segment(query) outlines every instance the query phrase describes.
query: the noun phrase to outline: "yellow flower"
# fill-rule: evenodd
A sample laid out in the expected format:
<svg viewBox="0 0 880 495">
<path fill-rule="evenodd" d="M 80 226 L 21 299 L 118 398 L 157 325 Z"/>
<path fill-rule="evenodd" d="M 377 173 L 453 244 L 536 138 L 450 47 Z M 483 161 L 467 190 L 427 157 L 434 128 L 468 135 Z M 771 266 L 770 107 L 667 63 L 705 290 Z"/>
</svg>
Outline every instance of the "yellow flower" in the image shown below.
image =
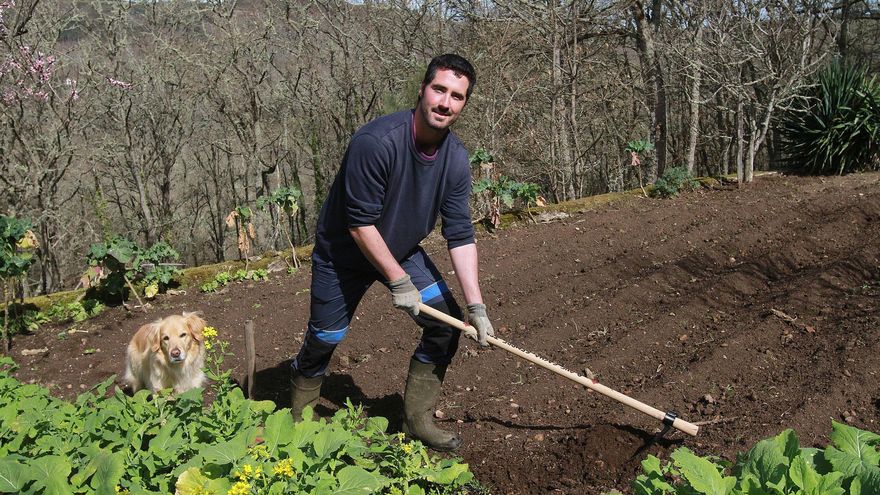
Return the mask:
<svg viewBox="0 0 880 495">
<path fill-rule="evenodd" d="M 244 481 L 238 481 L 227 491 L 227 495 L 249 495 L 251 487 L 250 484 Z"/>
<path fill-rule="evenodd" d="M 402 450 L 407 454 L 412 454 L 413 450 L 413 446 L 412 443 L 405 443 L 401 445 Z"/>
<path fill-rule="evenodd" d="M 242 465 L 241 471 L 233 474 L 238 477 L 240 481 L 244 482 L 250 479 L 259 478 L 262 476 L 262 466 L 257 466 L 255 467 L 249 464 Z"/>
<path fill-rule="evenodd" d="M 116 485 L 115 488 L 115 493 L 117 494 L 124 495 L 128 495 L 130 491 L 123 489 L 120 485 Z"/>
<path fill-rule="evenodd" d="M 210 326 L 206 326 L 203 330 L 203 334 L 206 339 L 211 339 L 218 336 L 217 330 L 214 327 Z"/>
<path fill-rule="evenodd" d="M 292 478 L 294 475 L 294 471 L 292 466 L 291 459 L 287 458 L 282 460 L 275 465 L 273 469 L 273 475 L 281 477 Z"/>
<path fill-rule="evenodd" d="M 397 436 L 397 440 L 402 443 L 404 441 L 405 437 L 404 433 L 400 432 L 398 432 L 396 436 Z"/>
</svg>

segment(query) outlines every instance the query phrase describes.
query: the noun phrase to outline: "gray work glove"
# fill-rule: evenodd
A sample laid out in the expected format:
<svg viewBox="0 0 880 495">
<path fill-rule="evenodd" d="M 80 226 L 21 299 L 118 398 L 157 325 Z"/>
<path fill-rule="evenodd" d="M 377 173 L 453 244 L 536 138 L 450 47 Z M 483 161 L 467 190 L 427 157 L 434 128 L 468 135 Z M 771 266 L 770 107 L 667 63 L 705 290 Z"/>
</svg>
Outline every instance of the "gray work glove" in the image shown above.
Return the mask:
<svg viewBox="0 0 880 495">
<path fill-rule="evenodd" d="M 494 329 L 486 313 L 486 305 L 479 303 L 467 304 L 468 316 L 468 323 L 477 330 L 478 341 L 481 346 L 485 347 L 489 345 L 487 341 L 488 336 L 495 337 Z"/>
<path fill-rule="evenodd" d="M 392 302 L 394 307 L 405 311 L 413 317 L 419 315 L 419 305 L 421 302 L 421 297 L 420 293 L 411 280 L 411 278 L 408 274 L 401 278 L 388 283 L 391 290 L 392 298 Z"/>
</svg>

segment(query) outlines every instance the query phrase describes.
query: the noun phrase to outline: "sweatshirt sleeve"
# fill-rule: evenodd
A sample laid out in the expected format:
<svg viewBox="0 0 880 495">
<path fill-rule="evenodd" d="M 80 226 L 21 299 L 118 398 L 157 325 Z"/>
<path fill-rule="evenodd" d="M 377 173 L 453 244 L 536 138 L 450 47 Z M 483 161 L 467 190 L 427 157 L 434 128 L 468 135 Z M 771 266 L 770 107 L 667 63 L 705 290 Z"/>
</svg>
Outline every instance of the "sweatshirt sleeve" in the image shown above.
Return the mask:
<svg viewBox="0 0 880 495">
<path fill-rule="evenodd" d="M 470 167 L 466 158 L 455 169 L 456 174 L 450 174 L 450 191 L 442 203 L 440 211 L 442 220 L 442 226 L 441 231 L 443 236 L 447 241 L 448 249 L 474 243 L 474 228 L 471 222 L 470 199 L 472 189 Z"/>
<path fill-rule="evenodd" d="M 345 168 L 345 204 L 349 228 L 372 225 L 378 221 L 382 213 L 383 202 L 388 182 L 388 177 L 390 166 L 390 158 L 387 151 L 376 138 L 368 134 L 363 134 L 353 138 L 347 152 Z"/>
</svg>

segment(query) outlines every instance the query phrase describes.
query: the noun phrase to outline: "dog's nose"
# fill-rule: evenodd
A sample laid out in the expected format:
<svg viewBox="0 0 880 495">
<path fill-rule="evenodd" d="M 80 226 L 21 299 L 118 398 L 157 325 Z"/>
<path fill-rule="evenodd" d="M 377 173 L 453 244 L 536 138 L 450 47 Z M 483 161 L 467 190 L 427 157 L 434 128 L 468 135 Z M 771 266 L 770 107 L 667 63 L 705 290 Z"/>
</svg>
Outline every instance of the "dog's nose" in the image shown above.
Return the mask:
<svg viewBox="0 0 880 495">
<path fill-rule="evenodd" d="M 179 358 L 181 353 L 182 352 L 178 349 L 175 349 L 171 351 L 170 354 L 173 358 Z"/>
</svg>

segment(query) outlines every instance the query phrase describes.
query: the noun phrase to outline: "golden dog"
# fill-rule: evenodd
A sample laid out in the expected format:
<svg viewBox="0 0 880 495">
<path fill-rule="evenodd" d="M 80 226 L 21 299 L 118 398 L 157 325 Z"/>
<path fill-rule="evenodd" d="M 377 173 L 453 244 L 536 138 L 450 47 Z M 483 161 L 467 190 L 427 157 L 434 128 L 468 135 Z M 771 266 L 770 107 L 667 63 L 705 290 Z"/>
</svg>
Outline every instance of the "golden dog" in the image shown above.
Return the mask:
<svg viewBox="0 0 880 495">
<path fill-rule="evenodd" d="M 131 339 L 127 351 L 124 381 L 131 386 L 133 393 L 144 388 L 154 392 L 171 387 L 176 394 L 204 385 L 205 377 L 202 370 L 205 357 L 205 350 L 203 330 L 206 324 L 198 313 L 185 312 L 181 315 L 172 315 L 142 326 Z"/>
</svg>

